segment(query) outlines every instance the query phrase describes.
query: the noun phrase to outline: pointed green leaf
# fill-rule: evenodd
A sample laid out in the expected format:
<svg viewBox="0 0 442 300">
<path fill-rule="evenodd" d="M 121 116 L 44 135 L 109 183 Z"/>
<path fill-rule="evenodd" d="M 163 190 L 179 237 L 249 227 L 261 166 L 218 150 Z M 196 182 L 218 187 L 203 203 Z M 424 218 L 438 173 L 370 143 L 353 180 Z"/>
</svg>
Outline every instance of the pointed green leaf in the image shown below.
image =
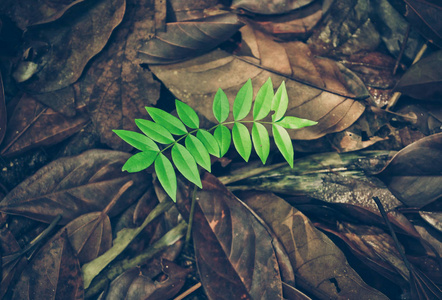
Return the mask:
<svg viewBox="0 0 442 300">
<path fill-rule="evenodd" d="M 156 151 L 147 150 L 142 152 L 141 152 L 134 155 L 130 157 L 122 167 L 122 171 L 128 171 L 129 173 L 138 172 L 143 170 L 151 166 L 160 150 Z"/>
<path fill-rule="evenodd" d="M 250 111 L 252 106 L 253 94 L 253 89 L 251 79 L 247 79 L 249 80 L 241 87 L 236 96 L 233 105 L 233 116 L 235 121 L 241 120 L 242 119 L 247 116 Z"/>
<path fill-rule="evenodd" d="M 182 175 L 187 179 L 202 189 L 202 185 L 197 165 L 194 158 L 190 152 L 182 145 L 177 143 L 172 148 L 171 153 L 172 159 L 175 165 Z"/>
<path fill-rule="evenodd" d="M 254 122 L 252 129 L 252 138 L 254 147 L 256 152 L 260 158 L 263 164 L 265 164 L 270 152 L 270 146 L 269 135 L 266 129 L 262 124 Z"/>
<path fill-rule="evenodd" d="M 177 184 L 177 180 L 176 176 L 175 171 L 171 162 L 167 159 L 165 155 L 161 153 L 155 158 L 155 171 L 157 175 L 159 181 L 162 186 L 166 192 L 171 198 L 176 203 Z"/>
<path fill-rule="evenodd" d="M 226 154 L 230 147 L 231 141 L 231 136 L 230 131 L 227 127 L 223 125 L 219 125 L 215 130 L 213 136 L 214 134 L 214 138 L 217 140 L 220 150 L 220 157 L 222 157 Z"/>
<path fill-rule="evenodd" d="M 196 112 L 188 105 L 176 99 L 175 101 L 177 113 L 180 118 L 184 124 L 190 128 L 195 129 L 199 128 L 199 118 Z"/>
<path fill-rule="evenodd" d="M 186 147 L 195 159 L 198 164 L 209 172 L 211 172 L 211 162 L 209 153 L 204 145 L 199 139 L 192 135 L 188 135 L 185 140 L 185 145 Z"/>
<path fill-rule="evenodd" d="M 117 134 L 119 137 L 132 146 L 139 150 L 144 151 L 152 150 L 155 151 L 159 151 L 159 149 L 157 145 L 153 140 L 146 136 L 137 132 L 130 131 L 126 130 L 113 130 L 113 132 Z"/>
<path fill-rule="evenodd" d="M 271 109 L 276 112 L 272 115 L 272 121 L 275 122 L 279 120 L 283 117 L 287 110 L 288 104 L 288 96 L 284 80 L 279 87 L 272 100 L 272 104 Z"/>
<path fill-rule="evenodd" d="M 221 123 L 225 121 L 228 117 L 230 111 L 230 107 L 228 99 L 226 95 L 223 90 L 219 88 L 214 98 L 213 105 L 213 113 L 218 122 Z"/>
<path fill-rule="evenodd" d="M 180 120 L 176 117 L 167 112 L 157 108 L 153 107 L 145 107 L 145 108 L 154 121 L 168 130 L 171 134 L 178 135 L 183 135 L 187 133 L 187 131 L 182 121 Z"/>
<path fill-rule="evenodd" d="M 207 150 L 208 150 L 209 154 L 213 155 L 216 157 L 220 157 L 220 151 L 219 146 L 216 140 L 213 136 L 212 134 L 205 130 L 201 129 L 197 132 L 196 136 L 204 145 Z"/>
<path fill-rule="evenodd" d="M 287 116 L 275 123 L 285 128 L 290 129 L 299 129 L 304 127 L 316 125 L 318 122 L 305 119 L 299 118 L 292 116 Z"/>
<path fill-rule="evenodd" d="M 272 101 L 274 95 L 273 90 L 273 85 L 270 77 L 269 77 L 265 84 L 260 88 L 255 99 L 253 111 L 253 119 L 256 120 L 260 120 L 266 117 L 269 113 L 271 109 Z"/>
<path fill-rule="evenodd" d="M 273 136 L 276 144 L 281 153 L 286 160 L 293 169 L 294 152 L 292 142 L 290 137 L 288 133 L 284 128 L 279 125 L 273 123 L 272 128 Z"/>
<path fill-rule="evenodd" d="M 136 124 L 144 134 L 153 140 L 159 143 L 165 144 L 169 144 L 174 142 L 175 141 L 172 136 L 170 132 L 165 128 L 157 123 L 153 122 L 149 120 L 140 119 L 136 119 L 135 122 Z"/>
<path fill-rule="evenodd" d="M 252 146 L 252 142 L 250 137 L 250 133 L 245 125 L 241 123 L 235 122 L 233 127 L 232 130 L 232 134 L 234 145 L 237 150 L 237 151 L 246 162 L 248 161 L 251 154 Z"/>
</svg>

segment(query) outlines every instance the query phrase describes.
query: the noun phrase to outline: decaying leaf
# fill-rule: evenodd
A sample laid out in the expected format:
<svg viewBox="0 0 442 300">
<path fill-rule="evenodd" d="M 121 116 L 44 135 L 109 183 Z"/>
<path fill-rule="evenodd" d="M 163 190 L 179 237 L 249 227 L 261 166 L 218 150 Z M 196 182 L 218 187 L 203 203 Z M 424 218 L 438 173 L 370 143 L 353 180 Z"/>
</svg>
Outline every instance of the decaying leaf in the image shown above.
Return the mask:
<svg viewBox="0 0 442 300">
<path fill-rule="evenodd" d="M 436 0 L 404 0 L 407 4 L 407 11 L 405 15 L 410 22 L 423 36 L 436 45 L 442 48 L 442 21 L 439 16 L 441 15 L 442 11 L 442 6 L 440 2 Z"/>
<path fill-rule="evenodd" d="M 409 206 L 421 207 L 434 201 L 442 196 L 442 178 L 441 174 L 442 166 L 442 133 L 438 133 L 429 136 L 417 141 L 398 152 L 384 169 L 378 175 L 386 184 L 390 190 L 400 201 Z"/>
<path fill-rule="evenodd" d="M 88 107 L 93 122 L 97 131 L 101 137 L 101 141 L 115 149 L 129 150 L 132 148 L 111 131 L 115 129 L 137 130 L 133 119 L 140 118 L 146 118 L 147 114 L 144 107 L 150 104 L 155 104 L 159 97 L 160 83 L 153 79 L 151 72 L 141 67 L 136 57 L 137 44 L 155 30 L 152 7 L 152 0 L 142 1 L 128 1 L 125 19 L 116 31 L 113 37 L 113 43 L 108 46 L 91 65 L 80 84 L 82 96 Z"/>
<path fill-rule="evenodd" d="M 203 189 L 196 194 L 197 201 L 193 224 L 193 237 L 198 268 L 202 284 L 209 299 L 230 299 L 234 298 L 249 299 L 282 299 L 282 285 L 275 252 L 272 246 L 272 240 L 265 228 L 236 197 L 232 194 L 211 174 L 205 173 L 202 179 Z M 190 205 L 191 193 L 189 189 L 181 188 L 178 197 L 177 202 L 182 213 L 187 216 Z"/>
<path fill-rule="evenodd" d="M 37 69 L 35 74 L 28 80 L 24 81 L 21 85 L 22 88 L 31 93 L 40 93 L 58 90 L 64 88 L 78 80 L 89 60 L 102 50 L 108 41 L 110 36 L 113 31 L 121 22 L 125 13 L 125 0 L 100 0 L 92 4 L 86 9 L 81 10 L 74 16 L 65 16 L 66 20 L 56 25 L 51 26 L 35 27 L 26 32 L 27 36 L 30 41 L 44 41 L 47 45 L 46 50 L 42 53 L 38 53 L 32 58 L 32 62 L 37 64 Z M 28 64 L 28 61 L 23 61 L 24 64 Z M 25 66 L 24 71 L 28 70 Z"/>
<path fill-rule="evenodd" d="M 340 131 L 346 128 L 356 121 L 365 109 L 364 105 L 352 99 L 329 93 L 270 72 L 255 65 L 233 56 L 221 50 L 215 50 L 210 53 L 188 61 L 181 63 L 164 66 L 149 66 L 152 71 L 170 90 L 177 98 L 193 107 L 202 115 L 212 122 L 216 122 L 212 113 L 212 101 L 219 87 L 224 90 L 228 97 L 232 108 L 235 96 L 239 89 L 248 79 L 252 78 L 253 87 L 262 86 L 270 76 L 275 86 L 279 86 L 283 80 L 287 80 L 286 84 L 289 97 L 289 106 L 286 115 L 317 121 L 319 124 L 297 130 L 290 130 L 291 139 L 315 139 L 323 136 L 328 133 Z M 259 91 L 255 88 L 254 95 Z"/>
<path fill-rule="evenodd" d="M 324 234 L 316 229 L 307 218 L 299 211 L 280 198 L 270 193 L 258 193 L 254 194 L 242 195 L 241 199 L 255 211 L 271 228 L 284 245 L 288 253 L 296 275 L 297 284 L 320 299 L 340 298 L 344 299 L 388 299 L 382 293 L 368 286 L 350 266 L 341 250 Z"/>
<path fill-rule="evenodd" d="M 179 22 L 189 20 L 201 19 L 214 14 L 219 14 L 219 9 L 215 6 L 220 2 L 217 0 L 202 0 L 188 1 L 174 0 L 170 0 L 166 2 L 172 11 L 168 10 L 167 17 L 167 22 Z"/>
<path fill-rule="evenodd" d="M 395 88 L 398 91 L 402 93 L 418 99 L 427 100 L 440 101 L 442 98 L 442 50 L 433 53 L 414 64 L 407 71 L 401 78 Z"/>
<path fill-rule="evenodd" d="M 10 156 L 25 152 L 30 149 L 57 144 L 77 132 L 85 126 L 89 119 L 86 113 L 86 106 L 81 104 L 78 105 L 75 110 L 76 114 L 72 117 L 68 117 L 47 107 L 35 100 L 32 96 L 25 94 L 20 100 L 12 114 L 8 123 L 8 130 L 0 153 L 1 155 Z"/>
<path fill-rule="evenodd" d="M 420 211 L 419 212 L 420 216 L 429 224 L 439 231 L 442 232 L 442 213 L 440 212 Z"/>
<path fill-rule="evenodd" d="M 103 150 L 91 150 L 77 156 L 58 159 L 48 164 L 14 188 L 0 203 L 0 211 L 11 214 L 15 214 L 50 223 L 58 214 L 64 215 L 60 224 L 65 224 L 83 214 L 103 210 L 118 191 L 127 181 L 134 181 L 133 186 L 123 193 L 109 214 L 113 217 L 139 198 L 150 183 L 149 176 L 145 173 L 123 173 L 121 169 L 126 160 L 130 157 L 130 154 L 115 151 Z"/>
<path fill-rule="evenodd" d="M 28 266 L 22 273 L 18 282 L 15 287 L 12 299 L 39 299 L 43 300 L 50 299 L 69 299 L 76 300 L 83 299 L 83 281 L 81 275 L 79 262 L 72 247 L 69 242 L 66 232 L 62 231 L 45 244 L 39 251 Z"/>
<path fill-rule="evenodd" d="M 279 14 L 286 13 L 304 6 L 310 4 L 314 0 L 292 0 L 272 1 L 266 0 L 262 1 L 250 0 L 232 0 L 231 8 L 236 10 L 240 9 L 259 14 Z"/>
<path fill-rule="evenodd" d="M 243 24 L 234 13 L 226 13 L 208 17 L 198 20 L 194 20 L 183 22 L 166 23 L 166 31 L 157 33 L 152 39 L 146 41 L 138 50 L 138 57 L 142 63 L 153 64 L 165 64 L 179 61 L 196 56 L 213 48 L 233 35 Z"/>
</svg>

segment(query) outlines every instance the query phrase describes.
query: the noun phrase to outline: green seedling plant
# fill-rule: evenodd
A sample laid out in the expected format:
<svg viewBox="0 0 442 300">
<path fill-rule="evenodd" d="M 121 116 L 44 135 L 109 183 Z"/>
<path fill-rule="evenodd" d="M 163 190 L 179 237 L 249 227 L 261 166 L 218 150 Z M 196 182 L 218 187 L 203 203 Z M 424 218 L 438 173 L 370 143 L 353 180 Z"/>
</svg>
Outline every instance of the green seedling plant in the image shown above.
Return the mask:
<svg viewBox="0 0 442 300">
<path fill-rule="evenodd" d="M 123 166 L 122 171 L 135 172 L 141 171 L 154 164 L 155 172 L 160 183 L 168 195 L 176 202 L 177 186 L 177 179 L 174 166 L 188 180 L 200 188 L 202 186 L 198 165 L 211 173 L 211 162 L 210 155 L 220 158 L 224 156 L 230 148 L 232 140 L 236 150 L 245 161 L 249 160 L 253 146 L 259 158 L 265 164 L 270 152 L 270 144 L 269 133 L 264 125 L 271 126 L 274 140 L 277 147 L 289 165 L 293 168 L 294 153 L 292 141 L 286 129 L 297 129 L 317 124 L 317 122 L 292 116 L 285 116 L 288 105 L 288 96 L 284 80 L 275 93 L 270 77 L 260 88 L 253 103 L 253 86 L 250 78 L 240 89 L 234 100 L 232 109 L 233 121 L 227 121 L 230 114 L 230 106 L 227 96 L 221 88 L 216 93 L 213 103 L 213 113 L 218 124 L 207 130 L 200 128 L 199 116 L 190 106 L 178 100 L 175 101 L 178 118 L 163 110 L 153 107 L 145 107 L 152 120 L 136 119 L 135 123 L 143 134 L 136 132 L 124 130 L 113 130 L 117 135 L 133 147 L 141 151 L 131 156 Z M 253 106 L 253 120 L 243 120 L 251 111 Z M 172 161 L 168 159 L 164 153 L 170 149 Z M 244 124 L 252 123 L 251 134 Z M 272 111 L 271 121 L 263 121 Z M 225 125 L 232 125 L 231 130 Z"/>
</svg>

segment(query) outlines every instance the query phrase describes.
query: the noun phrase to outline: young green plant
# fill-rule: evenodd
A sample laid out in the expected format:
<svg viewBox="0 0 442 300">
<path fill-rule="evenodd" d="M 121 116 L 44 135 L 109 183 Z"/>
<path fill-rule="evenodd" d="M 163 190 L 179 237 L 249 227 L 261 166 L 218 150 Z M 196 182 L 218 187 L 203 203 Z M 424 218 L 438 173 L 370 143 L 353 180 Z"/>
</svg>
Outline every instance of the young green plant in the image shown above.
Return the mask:
<svg viewBox="0 0 442 300">
<path fill-rule="evenodd" d="M 277 147 L 289 165 L 293 167 L 294 152 L 292 142 L 286 129 L 296 129 L 317 124 L 317 122 L 285 115 L 288 105 L 288 96 L 284 80 L 275 93 L 270 77 L 260 88 L 253 103 L 253 86 L 250 78 L 240 89 L 234 100 L 232 109 L 233 121 L 227 121 L 230 114 L 230 105 L 227 97 L 222 89 L 218 89 L 213 102 L 213 113 L 218 124 L 207 130 L 200 128 L 198 115 L 190 106 L 178 100 L 175 101 L 178 118 L 163 110 L 152 107 L 145 107 L 152 120 L 136 119 L 135 123 L 143 134 L 136 132 L 124 130 L 113 130 L 117 135 L 132 146 L 141 151 L 129 158 L 123 167 L 123 171 L 136 172 L 146 169 L 153 164 L 159 181 L 166 193 L 176 202 L 177 184 L 177 179 L 174 166 L 187 179 L 202 189 L 202 185 L 198 165 L 210 172 L 211 168 L 210 154 L 216 157 L 223 157 L 230 148 L 232 140 L 236 150 L 245 161 L 249 160 L 253 146 L 259 158 L 265 164 L 270 152 L 270 143 L 269 134 L 264 124 L 271 126 L 274 140 Z M 243 119 L 252 111 L 253 106 L 253 120 L 248 121 Z M 168 159 L 164 152 L 170 149 L 172 161 Z M 270 121 L 263 121 L 272 111 L 274 111 Z M 245 124 L 245 123 L 252 123 L 251 135 Z M 231 131 L 226 125 L 233 125 Z"/>
</svg>

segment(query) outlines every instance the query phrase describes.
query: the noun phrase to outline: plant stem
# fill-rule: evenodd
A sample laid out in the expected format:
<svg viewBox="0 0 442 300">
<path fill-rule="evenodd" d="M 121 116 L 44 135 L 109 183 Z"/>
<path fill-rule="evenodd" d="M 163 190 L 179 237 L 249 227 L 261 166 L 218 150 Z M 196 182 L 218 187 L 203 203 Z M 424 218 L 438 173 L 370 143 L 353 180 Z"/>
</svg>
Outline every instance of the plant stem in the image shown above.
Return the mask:
<svg viewBox="0 0 442 300">
<path fill-rule="evenodd" d="M 195 184 L 193 189 L 191 207 L 189 217 L 189 221 L 186 235 L 185 242 L 185 249 L 187 250 L 189 246 L 191 236 L 193 220 L 194 216 L 195 205 L 196 201 L 196 195 L 197 187 Z"/>
</svg>

